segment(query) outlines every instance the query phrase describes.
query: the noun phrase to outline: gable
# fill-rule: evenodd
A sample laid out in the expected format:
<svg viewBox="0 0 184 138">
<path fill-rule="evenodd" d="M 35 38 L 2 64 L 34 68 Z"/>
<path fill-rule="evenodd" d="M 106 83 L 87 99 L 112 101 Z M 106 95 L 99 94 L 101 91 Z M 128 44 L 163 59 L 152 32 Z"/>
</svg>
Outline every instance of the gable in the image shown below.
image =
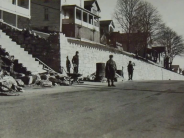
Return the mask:
<svg viewBox="0 0 184 138">
<path fill-rule="evenodd" d="M 101 11 L 98 3 L 97 0 L 85 0 L 84 3 L 84 7 L 88 7 L 93 8 L 91 7 L 95 8 L 99 13 Z"/>
<path fill-rule="evenodd" d="M 115 28 L 114 22 L 112 20 L 110 24 L 110 25 L 114 27 L 112 28 Z"/>
</svg>

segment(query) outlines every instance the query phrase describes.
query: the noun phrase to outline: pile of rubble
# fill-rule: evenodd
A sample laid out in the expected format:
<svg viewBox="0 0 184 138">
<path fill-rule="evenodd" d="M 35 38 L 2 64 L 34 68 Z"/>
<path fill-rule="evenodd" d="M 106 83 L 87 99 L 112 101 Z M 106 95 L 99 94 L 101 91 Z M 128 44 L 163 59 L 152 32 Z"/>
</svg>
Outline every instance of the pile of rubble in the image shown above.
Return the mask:
<svg viewBox="0 0 184 138">
<path fill-rule="evenodd" d="M 46 71 L 46 73 L 38 74 L 33 74 L 28 71 L 24 72 L 16 72 L 16 68 L 17 64 L 14 59 L 14 56 L 10 56 L 5 50 L 0 47 L 0 92 L 3 93 L 11 93 L 24 92 L 23 87 L 27 86 L 25 85 L 31 86 L 35 86 L 35 85 L 43 87 L 51 87 L 59 85 L 66 86 L 70 85 L 71 84 L 70 80 L 71 81 L 70 77 L 65 76 L 61 74 L 49 71 Z"/>
<path fill-rule="evenodd" d="M 89 81 L 102 82 L 106 83 L 107 81 L 107 77 L 106 79 L 103 75 L 100 79 L 97 79 L 96 75 L 96 71 L 94 74 L 93 72 L 90 76 L 89 74 L 86 78 L 84 78 L 85 81 Z M 124 77 L 123 77 L 117 73 L 116 74 L 114 80 L 116 82 L 124 81 L 125 80 Z"/>
</svg>

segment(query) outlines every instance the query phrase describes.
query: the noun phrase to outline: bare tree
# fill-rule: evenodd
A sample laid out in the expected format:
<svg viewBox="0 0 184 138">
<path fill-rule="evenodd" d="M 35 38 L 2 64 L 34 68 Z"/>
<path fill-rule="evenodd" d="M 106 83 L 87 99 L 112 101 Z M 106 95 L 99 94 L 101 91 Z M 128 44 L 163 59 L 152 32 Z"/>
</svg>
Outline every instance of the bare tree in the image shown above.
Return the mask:
<svg viewBox="0 0 184 138">
<path fill-rule="evenodd" d="M 127 35 L 127 41 L 128 39 L 127 46 L 127 50 L 129 51 L 130 38 L 129 34 L 133 32 L 133 30 L 134 26 L 133 28 L 134 22 L 133 24 L 136 14 L 136 10 L 138 7 L 140 0 L 118 0 L 117 2 L 116 9 L 114 13 L 114 17 L 120 26 L 122 30 L 122 32 L 126 33 Z"/>
<path fill-rule="evenodd" d="M 145 39 L 145 43 L 141 46 L 137 45 L 137 49 L 138 51 L 144 49 L 144 57 L 146 57 L 147 50 L 147 46 L 152 44 L 157 33 L 159 24 L 160 24 L 161 20 L 160 16 L 157 10 L 153 5 L 148 2 L 139 0 L 118 0 L 115 12 L 115 18 L 118 23 L 122 29 L 122 31 L 126 33 L 127 35 L 128 44 L 127 45 L 127 49 L 128 49 L 130 42 L 130 33 L 136 33 L 138 32 L 144 34 L 143 36 L 147 35 L 146 36 Z M 137 35 L 138 38 L 141 35 Z"/>
<path fill-rule="evenodd" d="M 156 8 L 150 3 L 145 1 L 141 1 L 139 4 L 138 9 L 137 7 L 135 14 L 136 12 L 136 15 L 134 21 L 134 27 L 136 31 L 136 29 L 147 34 L 148 42 L 149 43 L 153 41 L 156 35 L 159 30 L 160 22 L 161 24 L 161 19 L 159 14 Z M 150 41 L 151 39 L 152 41 Z"/>
<path fill-rule="evenodd" d="M 161 45 L 166 47 L 166 57 L 169 57 L 170 61 L 171 66 L 172 65 L 173 59 L 178 55 L 182 54 L 184 51 L 184 45 L 182 36 L 179 35 L 174 31 L 168 27 L 166 27 L 163 23 L 160 28 L 160 32 L 157 35 L 157 43 Z"/>
<path fill-rule="evenodd" d="M 133 28 L 134 22 L 133 24 L 136 14 L 136 9 L 138 8 L 140 0 L 118 0 L 117 2 L 116 9 L 114 15 L 116 17 L 114 17 L 120 26 L 123 32 L 127 33 L 131 33 L 133 32 Z"/>
<path fill-rule="evenodd" d="M 156 35 L 159 30 L 159 26 L 161 22 L 161 19 L 159 14 L 156 8 L 150 3 L 145 1 L 141 1 L 139 4 L 138 8 L 136 10 L 136 15 L 134 21 L 134 26 L 133 24 L 134 30 L 138 30 L 146 36 L 145 45 L 140 48 L 143 49 L 144 49 L 145 58 L 147 54 L 147 48 L 149 44 L 150 47 L 154 43 Z"/>
</svg>

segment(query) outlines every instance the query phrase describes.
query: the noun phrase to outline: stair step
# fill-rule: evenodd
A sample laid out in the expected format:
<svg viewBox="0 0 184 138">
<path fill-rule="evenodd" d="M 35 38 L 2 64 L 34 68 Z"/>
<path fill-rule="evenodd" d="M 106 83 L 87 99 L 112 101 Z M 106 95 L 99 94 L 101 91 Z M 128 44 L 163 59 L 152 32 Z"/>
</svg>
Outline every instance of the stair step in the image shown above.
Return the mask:
<svg viewBox="0 0 184 138">
<path fill-rule="evenodd" d="M 24 52 L 24 48 L 20 48 L 22 47 L 15 42 L 1 30 L 0 31 L 0 44 L 2 47 L 3 48 L 8 52 L 9 52 L 9 54 L 14 56 L 18 61 L 18 63 L 22 63 L 23 67 L 28 68 L 26 69 L 30 71 L 31 72 L 36 72 L 41 73 L 46 71 L 43 69 L 43 65 L 40 65 L 38 61 L 35 61 L 35 58 L 31 57 L 33 56 L 27 53 L 29 52 L 25 51 Z"/>
</svg>

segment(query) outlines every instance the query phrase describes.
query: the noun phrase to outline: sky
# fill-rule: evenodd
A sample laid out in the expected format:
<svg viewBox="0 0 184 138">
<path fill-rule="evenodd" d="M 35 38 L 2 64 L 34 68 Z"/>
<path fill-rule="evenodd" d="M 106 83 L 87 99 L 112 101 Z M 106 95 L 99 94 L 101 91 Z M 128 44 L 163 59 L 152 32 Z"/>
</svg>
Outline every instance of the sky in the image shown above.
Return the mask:
<svg viewBox="0 0 184 138">
<path fill-rule="evenodd" d="M 163 21 L 167 26 L 171 28 L 179 34 L 177 35 L 182 35 L 184 39 L 184 36 L 184 0 L 144 0 L 150 2 L 158 11 Z M 100 12 L 101 20 L 106 20 L 113 19 L 113 15 L 117 0 L 98 0 L 99 5 L 101 9 L 101 14 Z M 184 70 L 184 57 L 176 57 L 174 61 L 174 64 L 179 64 Z M 116 30 L 120 30 L 121 29 L 116 27 Z"/>
</svg>

